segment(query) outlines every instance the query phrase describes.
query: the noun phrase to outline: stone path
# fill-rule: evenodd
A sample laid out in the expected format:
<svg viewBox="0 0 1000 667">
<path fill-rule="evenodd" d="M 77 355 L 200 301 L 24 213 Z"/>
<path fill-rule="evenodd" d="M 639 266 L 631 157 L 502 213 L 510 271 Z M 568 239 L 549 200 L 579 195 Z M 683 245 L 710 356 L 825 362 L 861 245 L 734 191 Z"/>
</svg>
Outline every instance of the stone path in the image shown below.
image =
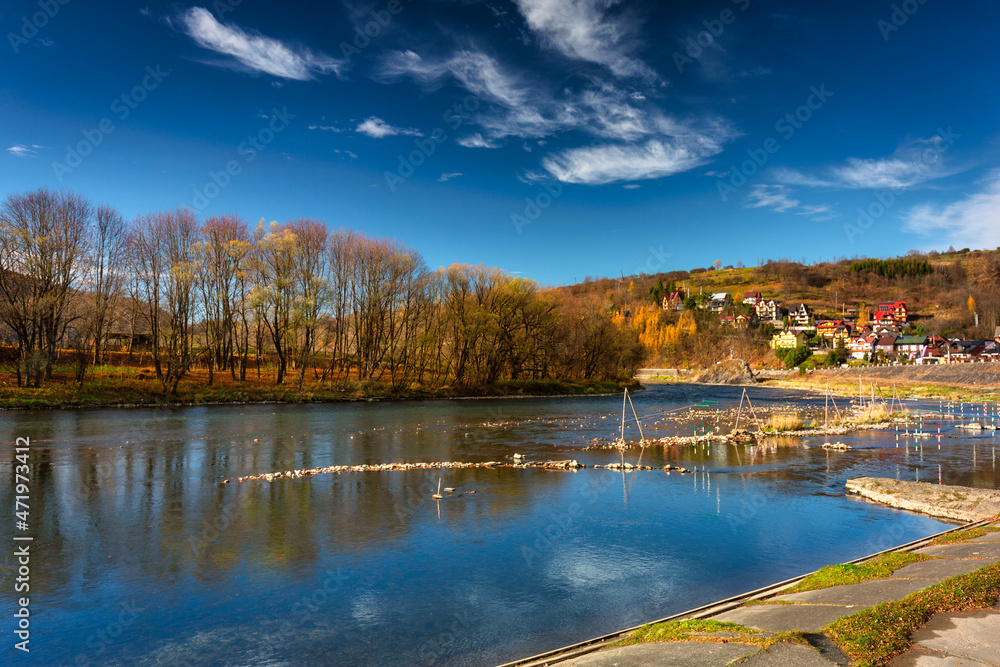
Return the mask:
<svg viewBox="0 0 1000 667">
<path fill-rule="evenodd" d="M 764 636 L 795 630 L 802 632 L 812 646 L 779 642 L 765 650 L 740 641 L 730 633 L 716 633 L 715 639 L 727 638 L 731 643 L 712 643 L 695 641 L 647 643 L 601 650 L 554 664 L 569 667 L 720 667 L 731 665 L 742 667 L 822 667 L 851 665 L 848 657 L 821 630 L 832 621 L 886 601 L 895 600 L 954 576 L 968 573 L 1000 561 L 1000 531 L 958 544 L 926 547 L 915 551 L 940 559 L 910 564 L 896 571 L 889 578 L 769 598 L 766 603 L 741 607 L 713 616 L 713 620 L 735 623 L 762 631 Z M 940 667 L 958 665 L 965 667 L 1000 667 L 1000 609 L 971 612 L 938 614 L 913 635 L 913 647 L 892 663 L 893 667 Z M 699 633 L 706 639 L 712 638 L 713 633 Z"/>
</svg>

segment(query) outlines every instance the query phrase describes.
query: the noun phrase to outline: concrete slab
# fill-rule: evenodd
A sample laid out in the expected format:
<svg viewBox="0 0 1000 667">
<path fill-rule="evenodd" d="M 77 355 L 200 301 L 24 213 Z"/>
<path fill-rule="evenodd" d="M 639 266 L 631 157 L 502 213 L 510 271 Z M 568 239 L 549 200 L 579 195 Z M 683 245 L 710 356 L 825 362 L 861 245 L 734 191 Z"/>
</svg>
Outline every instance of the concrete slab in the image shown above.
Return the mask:
<svg viewBox="0 0 1000 667">
<path fill-rule="evenodd" d="M 991 532 L 977 538 L 973 538 L 970 542 L 977 542 L 975 543 L 988 542 L 992 543 L 996 542 L 1000 542 L 1000 531 L 996 532 Z"/>
<path fill-rule="evenodd" d="M 866 606 L 808 605 L 804 604 L 794 605 L 768 605 L 764 604 L 738 608 L 713 617 L 713 620 L 735 623 L 770 632 L 781 632 L 795 630 L 806 632 L 818 632 L 824 627 L 838 618 L 856 613 L 868 607 Z"/>
<path fill-rule="evenodd" d="M 923 579 L 889 579 L 869 581 L 857 584 L 835 586 L 823 589 L 787 595 L 777 596 L 772 600 L 802 603 L 873 606 L 889 600 L 896 600 L 934 584 L 934 581 Z"/>
<path fill-rule="evenodd" d="M 723 667 L 734 661 L 758 651 L 756 646 L 734 643 L 723 644 L 692 642 L 664 642 L 660 643 L 647 643 L 598 651 L 560 664 L 575 667 Z"/>
<path fill-rule="evenodd" d="M 948 655 L 917 646 L 899 656 L 891 663 L 891 667 L 994 667 L 994 665 Z"/>
<path fill-rule="evenodd" d="M 760 651 L 734 664 L 740 667 L 831 667 L 837 664 L 822 657 L 819 651 L 811 647 L 793 644 L 780 643 L 771 647 L 766 651 Z"/>
<path fill-rule="evenodd" d="M 972 560 L 951 560 L 943 559 L 918 562 L 906 566 L 894 572 L 890 577 L 895 579 L 900 578 L 934 579 L 938 581 L 955 576 L 968 573 L 990 564 L 1000 561 L 1000 559 Z"/>
<path fill-rule="evenodd" d="M 994 665 L 1000 664 L 1000 612 L 992 610 L 983 611 L 935 614 L 929 622 L 912 635 L 913 643 L 962 658 L 975 660 Z"/>
<path fill-rule="evenodd" d="M 986 558 L 1000 558 L 1000 543 L 964 543 L 966 544 L 943 545 L 926 547 L 915 552 L 943 558 L 963 559 Z"/>
</svg>

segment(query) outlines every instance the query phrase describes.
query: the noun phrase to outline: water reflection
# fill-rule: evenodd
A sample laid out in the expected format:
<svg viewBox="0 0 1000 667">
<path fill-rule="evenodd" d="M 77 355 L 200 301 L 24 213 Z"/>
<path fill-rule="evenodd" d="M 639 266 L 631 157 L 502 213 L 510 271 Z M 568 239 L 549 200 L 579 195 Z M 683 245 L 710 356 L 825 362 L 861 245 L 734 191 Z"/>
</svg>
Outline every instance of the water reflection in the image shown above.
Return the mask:
<svg viewBox="0 0 1000 667">
<path fill-rule="evenodd" d="M 252 406 L 179 409 L 5 413 L 0 431 L 5 442 L 24 435 L 32 438 L 32 515 L 35 519 L 33 662 L 113 664 L 189 663 L 194 664 L 492 664 L 655 618 L 941 530 L 938 522 L 843 497 L 844 479 L 864 474 L 996 487 L 994 432 L 971 435 L 944 424 L 941 449 L 936 442 L 870 432 L 839 438 L 856 448 L 845 453 L 822 450 L 822 440 L 778 438 L 753 446 L 648 447 L 643 464 L 684 466 L 697 473 L 472 469 L 362 473 L 239 484 L 220 484 L 236 476 L 327 465 L 439 460 L 490 461 L 522 454 L 529 459 L 574 458 L 587 465 L 612 462 L 618 452 L 582 449 L 593 441 L 617 437 L 621 397 L 465 401 L 321 406 Z M 741 389 L 667 385 L 633 397 L 648 435 L 690 434 L 692 424 L 670 410 L 706 399 L 719 401 L 720 409 L 736 406 Z M 822 407 L 822 399 L 754 391 L 754 405 Z M 0 498 L 13 505 L 12 454 L 1 463 Z M 478 492 L 436 502 L 430 496 L 442 476 L 444 485 Z M 129 606 L 136 611 L 113 638 L 101 633 Z M 14 609 L 9 595 L 0 600 L 0 614 Z"/>
</svg>

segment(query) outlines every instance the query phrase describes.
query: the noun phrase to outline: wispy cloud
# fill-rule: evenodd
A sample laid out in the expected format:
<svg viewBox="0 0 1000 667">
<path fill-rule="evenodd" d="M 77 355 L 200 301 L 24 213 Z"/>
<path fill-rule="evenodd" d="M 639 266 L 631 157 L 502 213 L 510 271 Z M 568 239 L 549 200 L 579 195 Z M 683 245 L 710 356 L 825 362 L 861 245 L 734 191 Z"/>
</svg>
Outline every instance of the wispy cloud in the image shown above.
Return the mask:
<svg viewBox="0 0 1000 667">
<path fill-rule="evenodd" d="M 981 191 L 967 196 L 963 199 L 947 205 L 933 205 L 927 204 L 914 207 L 903 215 L 904 230 L 925 235 L 943 235 L 948 243 L 959 246 L 986 248 L 1000 247 L 1000 170 L 995 170 L 982 183 Z"/>
<path fill-rule="evenodd" d="M 606 67 L 617 76 L 637 76 L 652 80 L 656 78 L 655 72 L 645 63 L 630 55 L 635 45 L 638 22 L 627 17 L 612 15 L 610 10 L 618 3 L 610 0 L 515 0 L 530 29 L 539 35 L 546 44 L 552 47 L 568 58 L 596 63 Z"/>
<path fill-rule="evenodd" d="M 439 182 L 448 182 L 449 180 L 465 175 L 458 172 L 452 172 L 450 173 L 442 173 L 440 177 L 436 180 Z"/>
<path fill-rule="evenodd" d="M 375 116 L 371 116 L 358 125 L 355 131 L 373 138 L 383 138 L 397 135 L 424 136 L 419 130 L 412 128 L 405 128 L 395 127 L 387 123 L 383 120 Z"/>
<path fill-rule="evenodd" d="M 334 126 L 324 125 L 317 125 L 309 125 L 308 128 L 310 130 L 331 131 L 329 132 L 339 133 L 345 131 L 342 129 Z"/>
<path fill-rule="evenodd" d="M 823 221 L 831 219 L 839 215 L 828 205 L 804 205 L 797 199 L 791 197 L 789 188 L 784 185 L 770 185 L 758 184 L 753 187 L 748 195 L 747 208 L 767 208 L 780 213 L 790 212 L 797 215 L 808 216 L 817 221 Z"/>
<path fill-rule="evenodd" d="M 563 182 L 595 185 L 615 182 L 659 178 L 686 171 L 706 163 L 708 159 L 722 151 L 722 144 L 725 138 L 706 135 L 691 135 L 653 139 L 637 144 L 610 144 L 569 149 L 543 159 L 542 164 L 552 176 Z"/>
<path fill-rule="evenodd" d="M 589 78 L 580 90 L 562 85 L 554 90 L 527 73 L 513 72 L 488 54 L 466 49 L 445 57 L 423 57 L 411 51 L 396 51 L 384 56 L 377 76 L 386 81 L 407 77 L 430 86 L 449 78 L 476 97 L 477 105 L 467 122 L 481 129 L 457 140 L 463 147 L 494 148 L 508 138 L 541 140 L 557 134 L 578 131 L 609 141 L 605 144 L 566 149 L 542 158 L 542 166 L 554 177 L 566 182 L 593 184 L 664 177 L 702 164 L 720 152 L 724 143 L 736 135 L 730 126 L 722 121 L 679 121 L 665 114 L 640 91 Z"/>
<path fill-rule="evenodd" d="M 500 145 L 488 140 L 483 137 L 481 133 L 476 132 L 471 135 L 457 139 L 456 142 L 461 146 L 469 148 L 496 148 Z"/>
<path fill-rule="evenodd" d="M 193 7 L 179 17 L 187 34 L 202 47 L 234 58 L 244 68 L 282 78 L 297 80 L 311 80 L 318 74 L 334 73 L 339 75 L 345 63 L 320 52 L 315 52 L 303 47 L 294 47 L 272 38 L 257 34 L 252 34 L 234 25 L 219 23 L 207 8 Z"/>
<path fill-rule="evenodd" d="M 31 145 L 17 144 L 6 149 L 8 153 L 16 157 L 38 157 L 38 149 L 45 148 L 40 145 Z"/>
<path fill-rule="evenodd" d="M 377 76 L 390 80 L 406 75 L 424 83 L 433 83 L 448 75 L 453 76 L 468 91 L 483 99 L 511 107 L 525 103 L 525 92 L 519 77 L 502 68 L 494 58 L 481 52 L 466 50 L 458 51 L 449 57 L 441 59 L 424 58 L 411 50 L 390 52 L 384 57 Z"/>
<path fill-rule="evenodd" d="M 850 157 L 842 164 L 827 168 L 819 175 L 810 175 L 791 169 L 777 169 L 771 173 L 778 182 L 789 185 L 824 188 L 863 189 L 909 189 L 933 180 L 958 173 L 958 169 L 947 169 L 944 164 L 944 153 L 947 149 L 941 136 L 937 135 L 930 138 L 909 141 L 900 146 L 891 156 L 880 158 L 864 158 Z"/>
</svg>

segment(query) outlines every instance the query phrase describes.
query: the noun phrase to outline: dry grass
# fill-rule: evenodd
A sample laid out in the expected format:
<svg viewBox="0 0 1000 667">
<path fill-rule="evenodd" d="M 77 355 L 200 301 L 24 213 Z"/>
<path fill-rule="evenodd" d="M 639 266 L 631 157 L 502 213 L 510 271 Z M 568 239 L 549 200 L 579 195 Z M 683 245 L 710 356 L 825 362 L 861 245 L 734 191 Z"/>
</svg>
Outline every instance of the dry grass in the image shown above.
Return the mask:
<svg viewBox="0 0 1000 667">
<path fill-rule="evenodd" d="M 799 416 L 794 414 L 774 414 L 764 426 L 764 432 L 784 432 L 801 430 L 805 428 L 805 424 Z"/>
</svg>

